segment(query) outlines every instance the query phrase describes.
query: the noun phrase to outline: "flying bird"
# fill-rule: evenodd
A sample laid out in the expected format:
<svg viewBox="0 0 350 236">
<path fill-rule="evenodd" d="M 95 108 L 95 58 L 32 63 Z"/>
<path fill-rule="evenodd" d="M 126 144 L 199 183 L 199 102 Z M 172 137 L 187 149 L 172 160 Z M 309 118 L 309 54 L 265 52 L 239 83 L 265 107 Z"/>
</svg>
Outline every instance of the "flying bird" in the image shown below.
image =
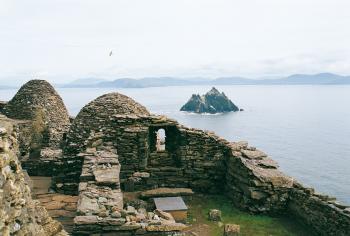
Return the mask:
<svg viewBox="0 0 350 236">
<path fill-rule="evenodd" d="M 109 56 L 112 56 L 113 52 L 114 51 L 110 51 Z"/>
</svg>

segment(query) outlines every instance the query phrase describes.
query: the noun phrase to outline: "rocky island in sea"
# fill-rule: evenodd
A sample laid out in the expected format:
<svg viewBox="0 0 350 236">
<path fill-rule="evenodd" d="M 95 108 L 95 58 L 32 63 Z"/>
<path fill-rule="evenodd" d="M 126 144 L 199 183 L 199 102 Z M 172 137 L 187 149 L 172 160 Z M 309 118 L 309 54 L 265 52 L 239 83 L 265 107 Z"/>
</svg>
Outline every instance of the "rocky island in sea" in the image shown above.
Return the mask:
<svg viewBox="0 0 350 236">
<path fill-rule="evenodd" d="M 221 93 L 214 87 L 204 95 L 194 94 L 192 96 L 186 104 L 182 106 L 180 110 L 183 111 L 193 112 L 198 113 L 211 113 L 211 114 L 227 112 L 235 112 L 240 110 L 223 92 Z"/>
</svg>

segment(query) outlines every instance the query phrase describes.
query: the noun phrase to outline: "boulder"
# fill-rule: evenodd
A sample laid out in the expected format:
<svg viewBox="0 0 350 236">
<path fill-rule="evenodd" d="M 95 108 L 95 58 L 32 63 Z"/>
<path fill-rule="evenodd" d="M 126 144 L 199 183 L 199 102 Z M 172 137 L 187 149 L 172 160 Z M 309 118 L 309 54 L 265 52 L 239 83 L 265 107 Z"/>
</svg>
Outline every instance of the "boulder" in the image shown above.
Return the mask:
<svg viewBox="0 0 350 236">
<path fill-rule="evenodd" d="M 159 209 L 157 209 L 156 208 L 155 213 L 162 218 L 170 221 L 174 221 L 175 223 L 174 217 L 169 213 L 163 211 Z"/>
<path fill-rule="evenodd" d="M 222 215 L 220 210 L 215 209 L 211 209 L 209 212 L 209 220 L 212 221 L 221 221 L 222 217 L 221 219 L 221 215 Z"/>
<path fill-rule="evenodd" d="M 235 224 L 226 224 L 224 228 L 224 236 L 238 236 L 240 233 L 240 226 Z"/>
</svg>

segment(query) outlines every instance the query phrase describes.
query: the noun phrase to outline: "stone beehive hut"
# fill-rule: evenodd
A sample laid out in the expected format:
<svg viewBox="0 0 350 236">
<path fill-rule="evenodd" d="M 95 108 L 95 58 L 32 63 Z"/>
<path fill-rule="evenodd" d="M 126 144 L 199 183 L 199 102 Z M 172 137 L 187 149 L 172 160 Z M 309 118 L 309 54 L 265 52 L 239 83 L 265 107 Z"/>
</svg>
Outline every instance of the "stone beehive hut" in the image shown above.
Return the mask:
<svg viewBox="0 0 350 236">
<path fill-rule="evenodd" d="M 64 104 L 62 99 L 51 85 L 46 80 L 31 80 L 22 86 L 13 98 L 7 103 L 3 109 L 3 113 L 10 118 L 22 120 L 34 120 L 40 111 L 47 134 L 47 140 L 45 140 L 48 146 L 57 147 L 62 139 L 63 134 L 66 132 L 69 126 L 69 117 L 68 112 Z"/>
<path fill-rule="evenodd" d="M 127 96 L 117 93 L 110 93 L 101 96 L 91 102 L 84 107 L 79 113 L 73 123 L 68 133 L 67 137 L 67 141 L 68 145 L 73 152 L 82 151 L 82 147 L 85 146 L 84 142 L 88 139 L 92 132 L 107 131 L 105 130 L 112 126 L 110 123 L 112 122 L 111 117 L 127 115 L 137 115 L 146 116 L 150 115 L 146 108 Z"/>
</svg>

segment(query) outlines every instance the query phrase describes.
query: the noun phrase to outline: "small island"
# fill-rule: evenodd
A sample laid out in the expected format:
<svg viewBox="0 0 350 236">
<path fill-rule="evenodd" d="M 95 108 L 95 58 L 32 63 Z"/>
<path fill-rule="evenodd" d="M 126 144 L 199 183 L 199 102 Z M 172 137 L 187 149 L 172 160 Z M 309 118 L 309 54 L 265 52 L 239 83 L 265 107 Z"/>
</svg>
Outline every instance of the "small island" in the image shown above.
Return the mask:
<svg viewBox="0 0 350 236">
<path fill-rule="evenodd" d="M 204 95 L 194 94 L 192 96 L 186 104 L 182 106 L 180 110 L 183 111 L 199 113 L 209 113 L 211 114 L 229 112 L 235 112 L 241 110 L 222 92 L 221 94 L 214 86 L 211 90 Z"/>
</svg>

